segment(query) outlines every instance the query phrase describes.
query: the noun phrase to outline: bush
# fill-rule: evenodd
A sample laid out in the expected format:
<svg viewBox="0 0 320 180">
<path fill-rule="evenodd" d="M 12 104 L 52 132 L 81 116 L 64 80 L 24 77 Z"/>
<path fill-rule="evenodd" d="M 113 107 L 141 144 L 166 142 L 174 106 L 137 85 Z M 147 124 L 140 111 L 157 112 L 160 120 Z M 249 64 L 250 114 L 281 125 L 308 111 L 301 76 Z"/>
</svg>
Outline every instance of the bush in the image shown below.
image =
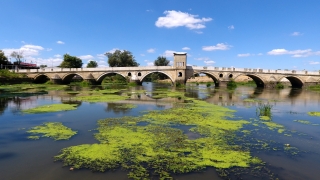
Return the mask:
<svg viewBox="0 0 320 180">
<path fill-rule="evenodd" d="M 260 104 L 258 108 L 257 109 L 258 114 L 259 112 L 259 116 L 266 116 L 271 117 L 271 111 L 273 106 L 269 104 Z"/>
<path fill-rule="evenodd" d="M 207 83 L 206 86 L 209 87 L 211 86 L 211 83 Z"/>
<path fill-rule="evenodd" d="M 284 85 L 280 82 L 276 84 L 275 88 L 278 89 L 284 89 Z"/>
<path fill-rule="evenodd" d="M 227 83 L 227 88 L 230 89 L 235 89 L 237 86 L 236 82 L 232 79 Z"/>
</svg>

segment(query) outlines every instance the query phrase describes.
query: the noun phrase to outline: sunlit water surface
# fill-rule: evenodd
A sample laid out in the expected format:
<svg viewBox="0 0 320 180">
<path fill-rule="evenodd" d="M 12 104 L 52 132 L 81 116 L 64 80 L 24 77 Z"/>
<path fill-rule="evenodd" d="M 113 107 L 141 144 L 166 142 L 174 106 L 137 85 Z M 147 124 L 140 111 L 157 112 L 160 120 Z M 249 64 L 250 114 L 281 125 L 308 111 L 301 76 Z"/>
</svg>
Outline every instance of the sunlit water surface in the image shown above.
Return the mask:
<svg viewBox="0 0 320 180">
<path fill-rule="evenodd" d="M 93 136 L 94 130 L 97 126 L 97 120 L 113 117 L 130 116 L 138 116 L 149 110 L 160 110 L 171 108 L 173 103 L 180 100 L 176 98 L 152 99 L 152 91 L 159 86 L 164 86 L 145 82 L 143 86 L 129 88 L 132 92 L 145 89 L 146 93 L 137 94 L 133 93 L 130 99 L 123 102 L 137 104 L 135 109 L 120 110 L 114 107 L 114 103 L 93 103 L 81 102 L 77 110 L 53 113 L 37 114 L 23 114 L 20 110 L 47 104 L 68 102 L 70 96 L 61 95 L 59 91 L 51 91 L 47 94 L 27 97 L 7 97 L 0 93 L 0 103 L 0 180 L 43 179 L 49 180 L 62 179 L 74 180 L 83 179 L 112 179 L 123 180 L 127 179 L 127 172 L 119 170 L 110 172 L 101 173 L 82 170 L 71 171 L 60 162 L 54 162 L 53 157 L 63 148 L 75 145 L 97 143 Z M 291 137 L 265 128 L 255 134 L 266 141 L 271 141 L 280 146 L 287 144 L 297 148 L 299 153 L 293 156 L 280 150 L 260 150 L 252 149 L 252 154 L 262 159 L 273 174 L 281 179 L 303 179 L 316 180 L 320 179 L 320 173 L 319 169 L 320 163 L 320 125 L 320 117 L 308 116 L 307 111 L 320 111 L 320 94 L 302 89 L 292 89 L 274 90 L 258 89 L 251 87 L 238 87 L 234 92 L 223 89 L 208 88 L 204 85 L 198 85 L 191 84 L 186 87 L 186 96 L 201 99 L 211 103 L 227 107 L 236 110 L 234 119 L 258 119 L 256 111 L 259 102 L 246 102 L 245 99 L 258 99 L 273 105 L 272 114 L 272 121 L 285 126 L 287 132 L 291 132 Z M 45 122 L 61 122 L 66 126 L 78 131 L 77 135 L 66 141 L 57 141 L 47 138 L 42 138 L 38 140 L 28 140 L 26 130 L 34 126 L 40 125 Z M 183 179 L 187 180 L 196 179 L 221 179 L 214 168 L 209 168 L 201 172 L 173 176 L 177 179 Z M 188 133 L 188 127 L 180 126 L 190 139 L 197 138 L 197 134 Z M 312 124 L 301 124 L 293 120 L 307 120 Z M 244 179 L 249 178 L 254 180 L 254 176 L 242 175 Z M 235 180 L 238 176 L 231 176 Z M 270 177 L 263 177 L 264 180 Z"/>
</svg>

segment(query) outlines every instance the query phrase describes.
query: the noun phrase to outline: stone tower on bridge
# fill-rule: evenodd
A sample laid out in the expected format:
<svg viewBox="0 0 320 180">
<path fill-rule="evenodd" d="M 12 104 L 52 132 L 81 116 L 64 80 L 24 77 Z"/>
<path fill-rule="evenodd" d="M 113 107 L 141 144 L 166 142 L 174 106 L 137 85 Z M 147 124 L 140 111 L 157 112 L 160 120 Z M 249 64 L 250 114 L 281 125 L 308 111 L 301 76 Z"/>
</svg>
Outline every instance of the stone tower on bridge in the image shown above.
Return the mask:
<svg viewBox="0 0 320 180">
<path fill-rule="evenodd" d="M 174 61 L 173 68 L 174 66 L 176 73 L 175 71 L 176 76 L 175 81 L 174 83 L 178 83 L 185 84 L 187 79 L 186 71 L 187 67 L 187 53 L 180 53 L 176 52 L 178 53 L 174 53 Z"/>
</svg>

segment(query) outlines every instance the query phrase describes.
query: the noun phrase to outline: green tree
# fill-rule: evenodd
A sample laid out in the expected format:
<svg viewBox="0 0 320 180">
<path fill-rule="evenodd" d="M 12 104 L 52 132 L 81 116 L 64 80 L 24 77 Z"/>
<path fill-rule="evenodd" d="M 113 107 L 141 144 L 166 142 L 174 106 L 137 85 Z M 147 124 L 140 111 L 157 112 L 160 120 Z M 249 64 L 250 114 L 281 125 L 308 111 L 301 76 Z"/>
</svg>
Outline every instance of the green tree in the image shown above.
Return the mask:
<svg viewBox="0 0 320 180">
<path fill-rule="evenodd" d="M 136 67 L 140 65 L 138 64 L 134 58 L 134 57 L 130 51 L 128 51 L 124 50 L 124 51 L 117 50 L 113 53 L 105 53 L 105 54 L 108 58 L 108 63 L 110 67 Z"/>
<path fill-rule="evenodd" d="M 161 56 L 160 56 L 154 61 L 154 65 L 157 66 L 168 66 L 170 62 L 170 61 L 166 59 L 168 58 Z"/>
<path fill-rule="evenodd" d="M 0 64 L 7 65 L 9 62 L 7 57 L 5 56 L 3 51 L 1 49 L 0 51 Z"/>
<path fill-rule="evenodd" d="M 96 61 L 91 61 L 87 64 L 87 68 L 94 68 L 98 67 L 98 65 Z"/>
<path fill-rule="evenodd" d="M 75 56 L 71 56 L 68 54 L 64 54 L 64 59 L 62 63 L 61 63 L 59 67 L 64 68 L 81 68 L 83 64 L 81 59 Z"/>
</svg>

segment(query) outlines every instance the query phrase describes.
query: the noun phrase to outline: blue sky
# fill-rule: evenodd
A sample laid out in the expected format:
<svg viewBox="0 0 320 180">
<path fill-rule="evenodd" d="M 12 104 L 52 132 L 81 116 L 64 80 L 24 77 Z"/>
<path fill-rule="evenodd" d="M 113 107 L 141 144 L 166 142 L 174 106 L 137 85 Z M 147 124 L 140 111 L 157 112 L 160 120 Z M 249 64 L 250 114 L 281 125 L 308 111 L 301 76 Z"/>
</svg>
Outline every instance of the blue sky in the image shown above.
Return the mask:
<svg viewBox="0 0 320 180">
<path fill-rule="evenodd" d="M 226 67 L 275 69 L 320 70 L 320 0 L 214 0 L 119 0 L 115 1 L 105 0 L 1 0 L 0 23 L 0 48 L 8 55 L 13 51 L 22 51 L 26 61 L 55 67 L 60 64 L 65 53 L 79 57 L 83 60 L 84 68 L 89 60 L 97 61 L 100 67 L 108 66 L 107 59 L 103 54 L 117 49 L 131 51 L 140 66 L 150 66 L 158 56 L 164 56 L 173 61 L 173 52 L 188 52 L 188 65 Z"/>
</svg>

